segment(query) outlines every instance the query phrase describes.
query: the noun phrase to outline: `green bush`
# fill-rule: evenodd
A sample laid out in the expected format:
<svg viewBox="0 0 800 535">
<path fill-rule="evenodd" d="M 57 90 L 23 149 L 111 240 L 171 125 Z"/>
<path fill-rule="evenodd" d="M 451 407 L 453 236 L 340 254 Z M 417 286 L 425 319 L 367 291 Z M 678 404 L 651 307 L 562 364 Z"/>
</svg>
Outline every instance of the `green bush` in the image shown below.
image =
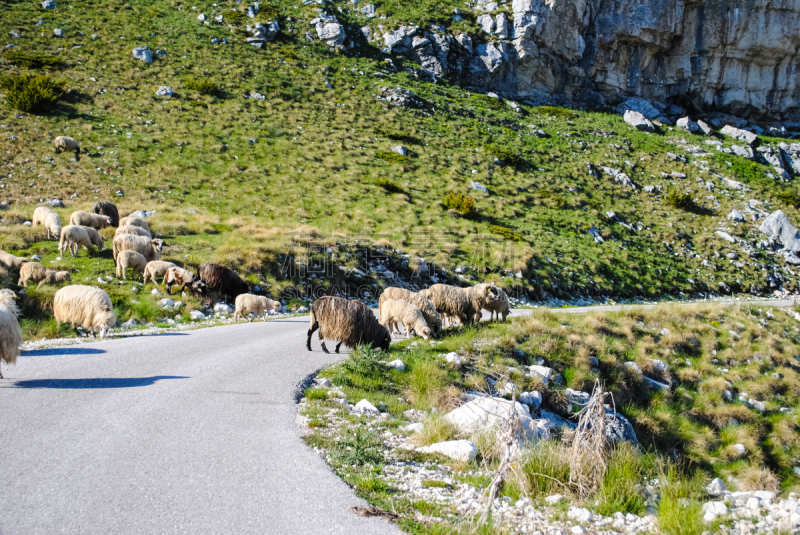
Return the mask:
<svg viewBox="0 0 800 535">
<path fill-rule="evenodd" d="M 696 206 L 694 196 L 689 192 L 680 192 L 673 187 L 669 187 L 663 200 L 671 207 L 687 210 L 694 208 Z"/>
<path fill-rule="evenodd" d="M 389 369 L 385 363 L 387 355 L 382 350 L 374 349 L 371 346 L 365 345 L 356 347 L 351 354 L 349 359 L 343 362 L 342 366 L 346 371 L 368 377 L 377 378 L 386 378 Z"/>
<path fill-rule="evenodd" d="M 32 113 L 44 113 L 52 109 L 65 92 L 65 83 L 55 81 L 44 75 L 35 76 L 10 76 L 0 78 L 0 89 L 4 90 L 7 102 L 11 107 L 20 111 Z"/>
<path fill-rule="evenodd" d="M 373 180 L 377 186 L 381 187 L 387 191 L 393 193 L 403 193 L 403 190 L 394 182 L 388 179 L 377 177 Z"/>
<path fill-rule="evenodd" d="M 497 225 L 490 225 L 490 231 L 495 234 L 502 236 L 508 240 L 517 241 L 521 241 L 524 239 L 522 235 L 506 227 L 501 226 Z"/>
<path fill-rule="evenodd" d="M 397 129 L 387 125 L 378 125 L 372 129 L 375 134 L 394 140 L 403 141 L 415 141 L 415 139 L 410 132 Z"/>
<path fill-rule="evenodd" d="M 780 202 L 786 205 L 791 206 L 797 208 L 800 204 L 800 195 L 796 192 L 792 190 L 784 190 L 777 193 L 775 197 Z"/>
<path fill-rule="evenodd" d="M 329 399 L 328 393 L 328 389 L 314 387 L 310 387 L 304 391 L 304 396 L 310 400 L 325 400 Z"/>
<path fill-rule="evenodd" d="M 460 193 L 454 192 L 456 193 L 450 193 L 444 198 L 443 203 L 446 208 L 454 210 L 467 217 L 473 217 L 477 215 L 477 209 L 474 198 Z"/>
<path fill-rule="evenodd" d="M 219 91 L 219 86 L 209 78 L 195 79 L 197 78 L 191 78 L 186 81 L 185 84 L 186 89 L 190 91 L 194 91 L 202 95 L 216 95 Z"/>
<path fill-rule="evenodd" d="M 52 56 L 22 53 L 22 52 L 11 51 L 6 53 L 4 56 L 4 60 L 9 63 L 17 66 L 32 69 L 52 69 L 60 66 L 61 62 L 58 57 Z"/>
<path fill-rule="evenodd" d="M 372 464 L 377 465 L 383 463 L 383 457 L 380 450 L 382 443 L 375 431 L 368 431 L 360 427 L 354 431 L 349 430 L 338 440 L 332 452 L 332 457 L 344 465 L 356 465 L 361 466 L 367 464 Z"/>
<path fill-rule="evenodd" d="M 233 10 L 228 10 L 223 13 L 223 21 L 228 23 L 237 24 L 242 22 L 246 20 L 247 16 L 243 13 L 239 11 Z"/>
<path fill-rule="evenodd" d="M 386 161 L 390 163 L 402 163 L 406 161 L 407 157 L 393 151 L 379 150 L 376 154 L 377 157 Z"/>
<path fill-rule="evenodd" d="M 547 115 L 551 117 L 563 119 L 573 118 L 576 114 L 571 110 L 566 108 L 562 108 L 553 106 L 541 106 L 533 108 L 532 112 L 538 114 Z"/>
<path fill-rule="evenodd" d="M 494 144 L 486 145 L 485 149 L 487 153 L 505 163 L 511 165 L 519 165 L 524 161 L 517 153 L 507 148 Z"/>
</svg>

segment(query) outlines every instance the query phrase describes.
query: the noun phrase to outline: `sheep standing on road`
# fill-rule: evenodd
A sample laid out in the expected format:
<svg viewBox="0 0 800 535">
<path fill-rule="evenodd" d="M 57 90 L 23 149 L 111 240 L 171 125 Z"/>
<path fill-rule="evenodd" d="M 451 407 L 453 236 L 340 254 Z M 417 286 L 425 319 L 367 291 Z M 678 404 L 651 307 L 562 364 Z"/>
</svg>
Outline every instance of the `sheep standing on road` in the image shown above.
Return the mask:
<svg viewBox="0 0 800 535">
<path fill-rule="evenodd" d="M 493 285 L 485 283 L 481 283 L 466 289 L 467 294 L 475 306 L 476 311 L 473 318 L 474 322 L 479 322 L 482 316 L 481 311 L 482 309 L 491 310 L 491 305 L 498 297 L 498 289 Z"/>
<path fill-rule="evenodd" d="M 120 275 L 123 280 L 127 280 L 127 272 L 128 268 L 133 269 L 134 273 L 138 272 L 144 274 L 148 262 L 143 255 L 135 251 L 130 250 L 126 250 L 119 253 L 116 260 L 117 264 L 116 269 L 116 275 L 119 279 Z"/>
<path fill-rule="evenodd" d="M 187 285 L 194 294 L 201 294 L 205 292 L 206 288 L 205 282 L 201 280 L 193 273 L 185 269 L 177 267 L 173 267 L 168 269 L 164 277 L 165 286 L 168 294 L 171 294 L 174 286 L 180 286 L 179 290 L 183 291 Z"/>
<path fill-rule="evenodd" d="M 389 299 L 401 299 L 410 303 L 417 307 L 421 312 L 426 322 L 434 334 L 440 331 L 442 326 L 442 319 L 431 301 L 418 293 L 412 292 L 404 288 L 392 287 L 387 287 L 381 295 L 379 301 L 379 316 L 381 316 L 382 304 Z"/>
<path fill-rule="evenodd" d="M 16 295 L 10 289 L 4 289 L 0 291 L 0 362 L 4 362 L 7 364 L 14 364 L 21 351 L 20 347 L 24 341 L 18 319 L 18 311 L 15 303 Z M 0 379 L 4 378 L 0 368 Z"/>
<path fill-rule="evenodd" d="M 358 301 L 351 301 L 339 297 L 327 296 L 319 299 L 310 306 L 310 325 L 307 335 L 307 349 L 311 352 L 311 337 L 314 331 L 319 329 L 319 337 L 323 351 L 329 353 L 324 343 L 325 339 L 338 341 L 334 352 L 338 353 L 342 343 L 351 348 L 364 344 L 368 344 L 377 349 L 388 350 L 391 341 L 391 337 L 388 329 L 379 323 L 372 311 L 365 304 Z"/>
<path fill-rule="evenodd" d="M 113 256 L 116 263 L 119 253 L 126 250 L 132 250 L 137 252 L 144 256 L 147 262 L 159 259 L 159 254 L 163 247 L 164 242 L 160 239 L 148 239 L 147 237 L 124 234 L 115 237 L 113 241 Z"/>
<path fill-rule="evenodd" d="M 91 213 L 84 211 L 74 211 L 70 217 L 70 225 L 77 225 L 95 228 L 98 229 L 111 225 L 111 218 L 107 216 Z"/>
<path fill-rule="evenodd" d="M 111 226 L 115 227 L 119 227 L 119 216 L 117 208 L 114 204 L 109 202 L 103 201 L 99 201 L 94 204 L 92 211 L 93 213 L 105 216 L 108 216 L 111 220 Z"/>
<path fill-rule="evenodd" d="M 73 257 L 77 257 L 79 247 L 82 246 L 90 252 L 93 251 L 93 245 L 85 227 L 74 225 L 68 225 L 62 228 L 59 245 L 59 253 L 63 255 L 65 250 L 69 249 Z"/>
<path fill-rule="evenodd" d="M 80 146 L 78 142 L 73 138 L 65 136 L 57 136 L 53 141 L 55 148 L 55 153 L 59 155 L 62 151 L 67 152 L 75 152 L 76 160 L 79 161 L 80 159 Z"/>
<path fill-rule="evenodd" d="M 155 260 L 147 263 L 143 275 L 143 283 L 147 283 L 147 279 L 149 276 L 153 283 L 156 283 L 156 277 L 165 277 L 167 270 L 173 267 L 177 267 L 174 263 L 163 261 Z"/>
<path fill-rule="evenodd" d="M 243 281 L 237 273 L 227 267 L 212 263 L 207 262 L 200 265 L 198 272 L 201 280 L 205 282 L 207 289 L 218 293 L 225 302 L 235 300 L 238 295 L 248 293 L 249 287 L 245 281 Z"/>
<path fill-rule="evenodd" d="M 108 330 L 116 324 L 116 318 L 111 300 L 106 292 L 96 287 L 81 285 L 71 285 L 60 289 L 55 293 L 53 308 L 56 321 L 62 323 L 69 323 L 73 328 L 80 325 L 83 329 L 99 332 L 102 339 Z"/>
<path fill-rule="evenodd" d="M 426 340 L 430 337 L 431 331 L 420 309 L 405 300 L 399 299 L 388 299 L 382 304 L 380 316 L 380 323 L 399 334 L 397 324 L 403 324 L 408 338 L 410 338 L 412 329 Z"/>
<path fill-rule="evenodd" d="M 17 284 L 27 288 L 27 282 L 31 281 L 38 284 L 37 288 L 45 284 L 57 284 L 63 282 L 71 282 L 71 274 L 67 271 L 60 271 L 58 272 L 48 269 L 42 264 L 35 262 L 28 262 L 21 267 L 20 272 L 20 277 Z"/>
<path fill-rule="evenodd" d="M 32 226 L 35 227 L 39 225 L 43 225 L 47 231 L 47 239 L 50 239 L 51 236 L 57 240 L 59 239 L 61 233 L 62 225 L 60 216 L 48 208 L 46 207 L 37 207 L 34 211 L 32 219 Z"/>
<path fill-rule="evenodd" d="M 11 254 L 4 251 L 0 250 L 0 267 L 4 268 L 5 270 L 10 272 L 12 271 L 19 270 L 27 261 L 28 263 L 28 258 L 22 257 L 17 257 Z"/>
<path fill-rule="evenodd" d="M 265 318 L 268 310 L 280 310 L 282 306 L 279 301 L 275 301 L 266 297 L 249 294 L 239 294 L 235 300 L 235 311 L 233 317 L 234 321 L 239 317 L 244 317 L 250 313 L 255 313 L 255 317 L 258 317 L 260 313 L 264 313 Z"/>
<path fill-rule="evenodd" d="M 497 294 L 496 298 L 489 300 L 486 307 L 490 312 L 490 321 L 493 320 L 496 312 L 496 319 L 499 320 L 502 313 L 502 320 L 504 323 L 510 312 L 510 303 L 507 294 L 502 289 L 495 287 Z"/>
<path fill-rule="evenodd" d="M 436 309 L 442 316 L 445 322 L 449 319 L 450 325 L 454 325 L 454 319 L 457 318 L 465 325 L 474 321 L 476 314 L 480 314 L 480 304 L 474 301 L 468 292 L 463 288 L 442 284 L 435 284 L 426 290 L 419 291 L 419 293 L 430 300 L 434 305 Z"/>
<path fill-rule="evenodd" d="M 134 235 L 138 236 L 142 236 L 147 238 L 152 239 L 151 233 L 147 230 L 138 226 L 130 225 L 120 225 L 115 232 L 115 237 L 124 234 Z"/>
</svg>

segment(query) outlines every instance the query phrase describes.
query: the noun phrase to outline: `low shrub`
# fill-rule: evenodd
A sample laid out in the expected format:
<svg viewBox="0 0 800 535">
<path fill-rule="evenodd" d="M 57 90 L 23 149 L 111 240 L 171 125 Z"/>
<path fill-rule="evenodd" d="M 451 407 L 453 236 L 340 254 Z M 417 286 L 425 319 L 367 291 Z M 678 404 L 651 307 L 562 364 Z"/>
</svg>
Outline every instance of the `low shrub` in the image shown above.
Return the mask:
<svg viewBox="0 0 800 535">
<path fill-rule="evenodd" d="M 517 166 L 525 161 L 515 152 L 507 148 L 494 144 L 485 146 L 485 150 L 488 154 L 506 164 Z"/>
<path fill-rule="evenodd" d="M 354 430 L 349 430 L 339 438 L 332 452 L 332 457 L 344 465 L 353 465 L 362 466 L 366 464 L 372 464 L 377 465 L 383 463 L 383 456 L 380 450 L 383 445 L 376 431 L 368 431 L 361 427 L 359 427 Z"/>
<path fill-rule="evenodd" d="M 349 359 L 343 362 L 342 366 L 346 371 L 368 377 L 379 378 L 386 378 L 389 369 L 385 363 L 387 355 L 382 351 L 365 345 L 356 347 L 351 354 Z"/>
<path fill-rule="evenodd" d="M 508 240 L 517 241 L 521 241 L 524 239 L 522 235 L 506 227 L 501 226 L 497 225 L 490 225 L 490 231 L 495 234 L 502 236 Z"/>
<path fill-rule="evenodd" d="M 224 12 L 223 13 L 223 21 L 229 23 L 233 24 L 237 24 L 247 20 L 246 14 L 236 10 L 229 10 Z"/>
<path fill-rule="evenodd" d="M 373 180 L 377 186 L 381 187 L 385 190 L 392 193 L 403 193 L 403 190 L 394 182 L 388 179 L 377 177 Z"/>
<path fill-rule="evenodd" d="M 26 53 L 14 51 L 10 51 L 3 56 L 5 61 L 16 66 L 32 69 L 53 69 L 62 66 L 60 59 L 54 56 Z"/>
<path fill-rule="evenodd" d="M 533 108 L 532 112 L 538 114 L 546 115 L 551 117 L 563 119 L 573 118 L 576 114 L 571 110 L 567 108 L 563 108 L 552 106 L 541 106 Z"/>
<path fill-rule="evenodd" d="M 795 208 L 800 207 L 800 195 L 796 192 L 792 190 L 782 190 L 775 195 L 776 199 L 780 202 L 788 206 L 795 207 Z"/>
<path fill-rule="evenodd" d="M 0 89 L 4 90 L 7 102 L 11 107 L 20 111 L 31 113 L 44 113 L 53 108 L 65 92 L 65 83 L 56 81 L 45 75 L 35 76 L 9 76 L 0 78 Z"/>
<path fill-rule="evenodd" d="M 396 152 L 388 150 L 379 150 L 376 154 L 377 157 L 381 159 L 390 163 L 401 163 L 405 162 L 408 158 Z"/>
<path fill-rule="evenodd" d="M 218 93 L 220 89 L 218 85 L 209 78 L 204 78 L 198 79 L 194 78 L 190 78 L 184 84 L 187 90 L 196 92 L 202 95 L 214 95 Z"/>
<path fill-rule="evenodd" d="M 399 141 L 407 141 L 412 142 L 416 140 L 410 132 L 397 129 L 387 125 L 378 125 L 372 129 L 376 135 Z"/>
<path fill-rule="evenodd" d="M 447 194 L 443 201 L 443 205 L 447 208 L 456 211 L 462 215 L 468 217 L 475 217 L 477 214 L 477 208 L 475 204 L 475 200 L 473 197 L 456 192 Z"/>
<path fill-rule="evenodd" d="M 327 389 L 314 387 L 309 387 L 304 393 L 306 398 L 310 400 L 326 400 L 329 398 Z"/>
<path fill-rule="evenodd" d="M 689 210 L 696 206 L 694 196 L 689 192 L 680 192 L 673 187 L 669 187 L 664 197 L 664 202 L 671 207 L 685 210 Z"/>
</svg>

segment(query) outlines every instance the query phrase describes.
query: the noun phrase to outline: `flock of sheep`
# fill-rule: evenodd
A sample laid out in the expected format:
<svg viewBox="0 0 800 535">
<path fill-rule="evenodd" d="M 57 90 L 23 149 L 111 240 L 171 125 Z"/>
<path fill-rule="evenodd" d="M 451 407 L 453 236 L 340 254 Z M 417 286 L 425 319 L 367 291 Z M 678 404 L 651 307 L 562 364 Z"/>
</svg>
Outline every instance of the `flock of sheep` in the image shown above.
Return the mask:
<svg viewBox="0 0 800 535">
<path fill-rule="evenodd" d="M 323 352 L 328 353 L 324 339 L 337 341 L 335 352 L 344 344 L 349 347 L 360 345 L 370 345 L 375 348 L 388 349 L 392 333 L 399 334 L 399 325 L 403 326 L 408 337 L 413 332 L 427 340 L 449 322 L 452 327 L 457 322 L 465 325 L 480 321 L 483 309 L 490 312 L 490 320 L 495 318 L 505 321 L 510 311 L 509 298 L 503 290 L 486 283 L 464 288 L 442 284 L 436 284 L 417 293 L 406 289 L 394 287 L 387 288 L 381 295 L 379 301 L 379 318 L 363 303 L 333 296 L 321 297 L 310 306 L 310 325 L 307 334 L 307 349 L 311 352 L 311 336 L 319 328 L 319 338 Z"/>
</svg>

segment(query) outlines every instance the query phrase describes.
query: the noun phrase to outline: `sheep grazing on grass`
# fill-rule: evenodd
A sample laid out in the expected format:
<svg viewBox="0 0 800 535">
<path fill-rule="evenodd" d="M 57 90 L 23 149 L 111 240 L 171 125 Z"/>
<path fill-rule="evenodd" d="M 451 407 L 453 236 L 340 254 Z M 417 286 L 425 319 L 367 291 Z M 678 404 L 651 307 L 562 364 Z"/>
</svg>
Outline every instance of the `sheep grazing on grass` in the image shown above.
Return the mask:
<svg viewBox="0 0 800 535">
<path fill-rule="evenodd" d="M 262 311 L 265 318 L 268 310 L 280 310 L 282 306 L 279 301 L 275 301 L 266 297 L 249 294 L 239 294 L 235 300 L 235 311 L 233 317 L 234 321 L 239 317 L 244 317 L 250 313 L 254 313 L 257 318 Z"/>
<path fill-rule="evenodd" d="M 111 219 L 109 216 L 99 215 L 84 211 L 74 211 L 70 217 L 70 225 L 77 225 L 95 228 L 98 229 L 111 225 Z"/>
<path fill-rule="evenodd" d="M 245 281 L 243 281 L 237 273 L 227 267 L 212 263 L 207 262 L 200 265 L 198 272 L 200 278 L 206 285 L 207 290 L 217 292 L 224 301 L 228 302 L 234 300 L 241 294 L 248 293 L 249 287 Z"/>
<path fill-rule="evenodd" d="M 159 259 L 159 254 L 163 247 L 164 243 L 161 239 L 148 239 L 147 237 L 124 234 L 115 237 L 113 241 L 113 256 L 116 263 L 117 257 L 122 251 L 131 250 L 138 252 L 145 257 L 146 261 L 153 261 Z"/>
<path fill-rule="evenodd" d="M 143 229 L 151 233 L 152 233 L 148 223 L 142 219 L 128 216 L 120 219 L 119 222 L 120 226 L 126 225 L 131 226 L 135 226 Z"/>
<path fill-rule="evenodd" d="M 81 226 L 86 231 L 90 241 L 93 246 L 97 247 L 98 251 L 105 250 L 104 241 L 97 230 L 91 227 Z"/>
<path fill-rule="evenodd" d="M 71 274 L 67 271 L 55 271 L 48 269 L 40 263 L 34 262 L 29 262 L 24 264 L 20 270 L 20 277 L 17 284 L 26 287 L 29 281 L 38 283 L 37 288 L 45 284 L 55 284 L 71 281 Z"/>
<path fill-rule="evenodd" d="M 391 337 L 388 329 L 379 323 L 372 311 L 363 303 L 338 297 L 327 296 L 319 299 L 310 306 L 310 325 L 307 335 L 307 349 L 311 352 L 311 337 L 314 331 L 319 329 L 319 337 L 323 351 L 329 353 L 324 343 L 325 339 L 338 341 L 334 352 L 338 353 L 342 343 L 351 348 L 364 344 L 368 344 L 377 349 L 388 350 L 391 341 Z"/>
<path fill-rule="evenodd" d="M 59 239 L 61 233 L 62 225 L 60 216 L 48 208 L 46 207 L 37 207 L 34 211 L 32 219 L 32 226 L 35 227 L 39 225 L 43 225 L 47 231 L 47 239 L 50 239 L 51 236 L 57 240 Z"/>
<path fill-rule="evenodd" d="M 20 347 L 24 341 L 18 319 L 18 311 L 15 303 L 16 295 L 10 289 L 4 289 L 0 291 L 0 362 L 4 362 L 7 364 L 14 364 L 21 351 Z M 0 379 L 4 378 L 0 368 Z"/>
<path fill-rule="evenodd" d="M 379 317 L 384 302 L 389 299 L 401 299 L 414 305 L 421 311 L 426 322 L 434 334 L 440 331 L 442 326 L 442 320 L 441 316 L 436 310 L 432 302 L 418 293 L 412 292 L 403 288 L 387 287 L 381 295 L 379 301 Z"/>
<path fill-rule="evenodd" d="M 75 152 L 76 160 L 79 161 L 80 159 L 80 146 L 78 142 L 73 138 L 65 136 L 57 136 L 53 141 L 55 148 L 55 153 L 59 155 L 62 151 L 65 152 Z"/>
<path fill-rule="evenodd" d="M 465 325 L 474 321 L 476 315 L 480 318 L 480 303 L 476 302 L 468 292 L 463 288 L 442 284 L 435 284 L 426 290 L 420 291 L 420 294 L 429 299 L 434 305 L 436 309 L 442 316 L 445 323 L 448 319 L 452 327 L 455 318 L 459 319 L 461 323 Z"/>
<path fill-rule="evenodd" d="M 142 236 L 152 240 L 152 236 L 149 231 L 137 226 L 131 225 L 121 225 L 116 229 L 115 233 L 115 237 L 121 235 L 126 234 L 131 235 Z"/>
<path fill-rule="evenodd" d="M 4 251 L 0 250 L 0 267 L 4 268 L 7 271 L 12 271 L 19 270 L 24 264 L 28 262 L 28 258 L 22 257 L 17 257 L 11 254 Z"/>
<path fill-rule="evenodd" d="M 177 267 L 174 263 L 170 262 L 154 260 L 147 263 L 144 269 L 143 278 L 143 282 L 146 283 L 148 278 L 149 277 L 153 283 L 156 283 L 156 277 L 165 277 L 167 270 L 173 267 Z"/>
<path fill-rule="evenodd" d="M 475 305 L 476 311 L 473 320 L 476 322 L 480 321 L 481 317 L 481 310 L 484 309 L 491 311 L 492 304 L 498 297 L 498 290 L 494 285 L 483 283 L 481 283 L 466 289 L 466 291 L 471 300 Z"/>
<path fill-rule="evenodd" d="M 185 269 L 177 267 L 173 267 L 168 269 L 164 277 L 164 281 L 167 292 L 171 295 L 173 286 L 180 286 L 179 290 L 183 291 L 187 285 L 194 294 L 203 294 L 206 289 L 206 283 L 200 279 L 193 273 Z"/>
<path fill-rule="evenodd" d="M 88 331 L 99 332 L 102 339 L 108 330 L 116 324 L 116 318 L 111 300 L 106 292 L 96 287 L 81 285 L 69 285 L 57 291 L 54 298 L 53 308 L 56 321 L 60 323 L 68 323 L 74 328 L 79 326 Z"/>
<path fill-rule="evenodd" d="M 73 257 L 77 257 L 79 248 L 82 246 L 90 252 L 93 251 L 93 244 L 85 227 L 76 225 L 68 225 L 62 228 L 58 251 L 63 255 L 65 250 L 69 249 Z"/>
<path fill-rule="evenodd" d="M 112 203 L 104 201 L 100 201 L 95 203 L 92 209 L 92 213 L 107 216 L 111 219 L 111 226 L 115 227 L 119 227 L 119 216 L 117 207 Z"/>
<path fill-rule="evenodd" d="M 382 303 L 380 315 L 380 323 L 395 332 L 400 333 L 396 325 L 401 324 L 404 326 L 407 336 L 411 338 L 411 331 L 414 330 L 417 334 L 426 340 L 431 336 L 431 331 L 420 309 L 405 300 L 399 299 L 387 299 Z"/>
<path fill-rule="evenodd" d="M 116 259 L 117 264 L 116 269 L 116 276 L 119 277 L 121 276 L 123 280 L 127 280 L 127 272 L 128 268 L 133 269 L 134 273 L 138 272 L 144 274 L 148 262 L 143 255 L 135 251 L 130 250 L 126 250 L 119 253 Z"/>
</svg>

